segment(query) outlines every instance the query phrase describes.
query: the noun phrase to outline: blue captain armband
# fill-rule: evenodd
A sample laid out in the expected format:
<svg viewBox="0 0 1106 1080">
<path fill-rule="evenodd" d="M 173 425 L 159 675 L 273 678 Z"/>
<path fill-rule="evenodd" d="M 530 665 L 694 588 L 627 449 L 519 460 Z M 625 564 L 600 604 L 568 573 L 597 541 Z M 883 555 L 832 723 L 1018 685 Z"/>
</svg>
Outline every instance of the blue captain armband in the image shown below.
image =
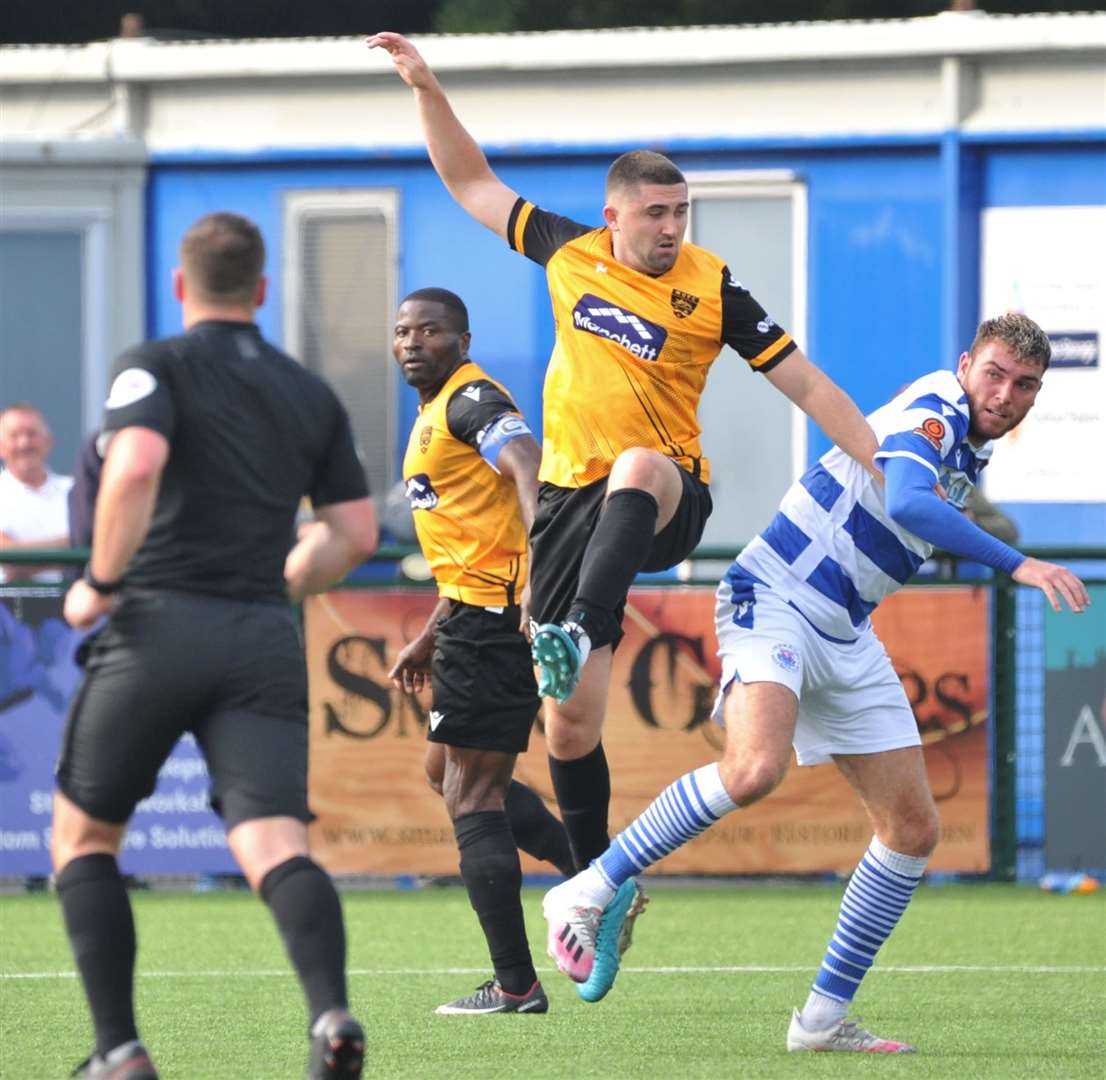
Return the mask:
<svg viewBox="0 0 1106 1080">
<path fill-rule="evenodd" d="M 1013 573 L 1026 558 L 1013 548 L 987 533 L 946 502 L 934 491 L 934 476 L 927 466 L 916 460 L 904 457 L 894 457 L 881 460 L 886 479 L 885 492 L 887 514 L 899 525 L 943 551 L 984 564 L 1008 574 Z"/>
<path fill-rule="evenodd" d="M 478 437 L 479 452 L 492 468 L 498 470 L 497 461 L 505 445 L 512 440 L 521 436 L 533 434 L 524 420 L 520 415 L 513 413 L 503 413 L 492 421 Z"/>
</svg>

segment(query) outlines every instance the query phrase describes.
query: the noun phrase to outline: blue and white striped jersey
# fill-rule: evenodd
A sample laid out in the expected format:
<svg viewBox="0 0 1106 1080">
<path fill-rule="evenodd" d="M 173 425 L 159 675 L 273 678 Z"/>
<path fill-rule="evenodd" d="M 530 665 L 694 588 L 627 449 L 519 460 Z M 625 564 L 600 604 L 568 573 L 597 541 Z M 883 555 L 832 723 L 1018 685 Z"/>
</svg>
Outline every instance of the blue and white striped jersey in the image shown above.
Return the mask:
<svg viewBox="0 0 1106 1080">
<path fill-rule="evenodd" d="M 734 588 L 736 606 L 749 594 L 751 580 L 767 586 L 793 606 L 823 635 L 839 641 L 853 641 L 868 624 L 870 613 L 883 598 L 903 585 L 932 552 L 932 545 L 896 524 L 885 512 L 883 488 L 851 458 L 835 446 L 790 487 L 770 525 L 743 550 L 724 579 Z M 967 399 L 953 371 L 942 370 L 917 379 L 889 403 L 867 416 L 879 442 L 877 459 L 906 456 L 927 466 L 945 489 L 949 503 L 961 509 L 991 454 L 991 442 L 977 449 L 968 443 L 969 415 Z"/>
</svg>

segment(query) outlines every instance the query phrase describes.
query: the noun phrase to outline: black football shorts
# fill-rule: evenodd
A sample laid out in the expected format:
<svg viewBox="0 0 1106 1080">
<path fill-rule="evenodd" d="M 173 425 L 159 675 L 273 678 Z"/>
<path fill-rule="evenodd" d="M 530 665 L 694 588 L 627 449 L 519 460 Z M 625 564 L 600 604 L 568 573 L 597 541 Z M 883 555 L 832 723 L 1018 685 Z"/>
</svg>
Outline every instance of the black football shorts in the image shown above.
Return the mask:
<svg viewBox="0 0 1106 1080">
<path fill-rule="evenodd" d="M 540 708 L 529 645 L 519 630 L 520 609 L 515 604 L 501 609 L 481 608 L 453 600 L 447 616 L 439 623 L 432 660 L 432 704 L 427 732 L 428 740 L 456 747 L 519 753 L 527 749 L 531 728 Z"/>
<path fill-rule="evenodd" d="M 128 820 L 138 803 L 155 790 L 158 772 L 181 735 L 193 733 L 206 761 L 211 779 L 211 802 L 229 830 L 246 819 L 286 815 L 308 823 L 312 818 L 307 803 L 307 702 L 306 669 L 300 634 L 292 610 L 284 604 L 256 603 L 167 590 L 124 591 L 119 606 L 89 648 L 84 679 L 70 707 L 56 773 L 61 792 L 92 817 L 117 824 Z"/>
</svg>

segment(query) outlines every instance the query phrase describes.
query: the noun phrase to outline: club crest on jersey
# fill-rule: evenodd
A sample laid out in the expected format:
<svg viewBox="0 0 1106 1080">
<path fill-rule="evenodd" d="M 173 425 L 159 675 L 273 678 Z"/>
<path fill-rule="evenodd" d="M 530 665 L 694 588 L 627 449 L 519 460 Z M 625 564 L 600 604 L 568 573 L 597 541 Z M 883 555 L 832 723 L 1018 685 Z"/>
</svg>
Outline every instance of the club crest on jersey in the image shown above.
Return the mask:
<svg viewBox="0 0 1106 1080">
<path fill-rule="evenodd" d="M 782 644 L 776 644 L 771 651 L 772 660 L 783 670 L 793 673 L 799 670 L 799 653 L 795 648 Z"/>
<path fill-rule="evenodd" d="M 946 428 L 942 421 L 932 417 L 925 420 L 920 427 L 915 428 L 913 433 L 921 435 L 939 452 L 942 448 L 942 442 L 946 433 Z"/>
<path fill-rule="evenodd" d="M 645 360 L 655 361 L 659 356 L 667 337 L 667 330 L 638 315 L 608 301 L 589 294 L 584 294 L 573 309 L 573 321 L 575 329 L 607 339 L 633 355 Z"/>
<path fill-rule="evenodd" d="M 418 474 L 406 479 L 405 484 L 405 493 L 412 510 L 431 510 L 438 504 L 439 498 L 427 474 Z"/>
<path fill-rule="evenodd" d="M 691 315 L 698 305 L 700 298 L 677 289 L 672 289 L 670 301 L 676 318 L 683 319 Z"/>
<path fill-rule="evenodd" d="M 419 446 L 420 452 L 425 453 L 428 451 L 432 439 L 433 429 L 432 425 L 426 425 L 421 429 L 419 437 Z"/>
</svg>

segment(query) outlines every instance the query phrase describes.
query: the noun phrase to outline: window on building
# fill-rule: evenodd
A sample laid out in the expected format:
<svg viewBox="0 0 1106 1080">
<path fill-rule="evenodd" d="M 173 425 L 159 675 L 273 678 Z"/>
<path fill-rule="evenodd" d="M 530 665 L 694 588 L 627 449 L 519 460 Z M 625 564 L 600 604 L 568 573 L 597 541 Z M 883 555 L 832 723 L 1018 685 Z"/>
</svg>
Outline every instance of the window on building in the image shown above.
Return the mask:
<svg viewBox="0 0 1106 1080">
<path fill-rule="evenodd" d="M 13 401 L 29 401 L 43 411 L 55 439 L 49 466 L 59 473 L 72 473 L 82 432 L 99 424 L 106 362 L 104 332 L 105 304 L 104 223 L 97 215 L 68 212 L 10 210 L 0 226 L 0 407 Z"/>
<path fill-rule="evenodd" d="M 348 410 L 373 493 L 383 493 L 393 481 L 395 448 L 395 399 L 391 333 L 396 297 L 396 194 L 387 190 L 290 192 L 285 196 L 284 339 L 288 351 L 309 369 L 318 373 L 333 386 Z"/>
<path fill-rule="evenodd" d="M 713 365 L 700 409 L 704 450 L 710 459 L 715 508 L 704 535 L 703 545 L 733 549 L 746 543 L 768 523 L 785 489 L 806 468 L 806 418 L 772 387 L 727 349 Z M 734 278 L 743 283 L 772 317 L 804 347 L 806 335 L 806 187 L 790 173 L 773 171 L 730 172 L 695 172 L 687 175 L 691 205 L 689 239 L 724 258 Z"/>
</svg>

